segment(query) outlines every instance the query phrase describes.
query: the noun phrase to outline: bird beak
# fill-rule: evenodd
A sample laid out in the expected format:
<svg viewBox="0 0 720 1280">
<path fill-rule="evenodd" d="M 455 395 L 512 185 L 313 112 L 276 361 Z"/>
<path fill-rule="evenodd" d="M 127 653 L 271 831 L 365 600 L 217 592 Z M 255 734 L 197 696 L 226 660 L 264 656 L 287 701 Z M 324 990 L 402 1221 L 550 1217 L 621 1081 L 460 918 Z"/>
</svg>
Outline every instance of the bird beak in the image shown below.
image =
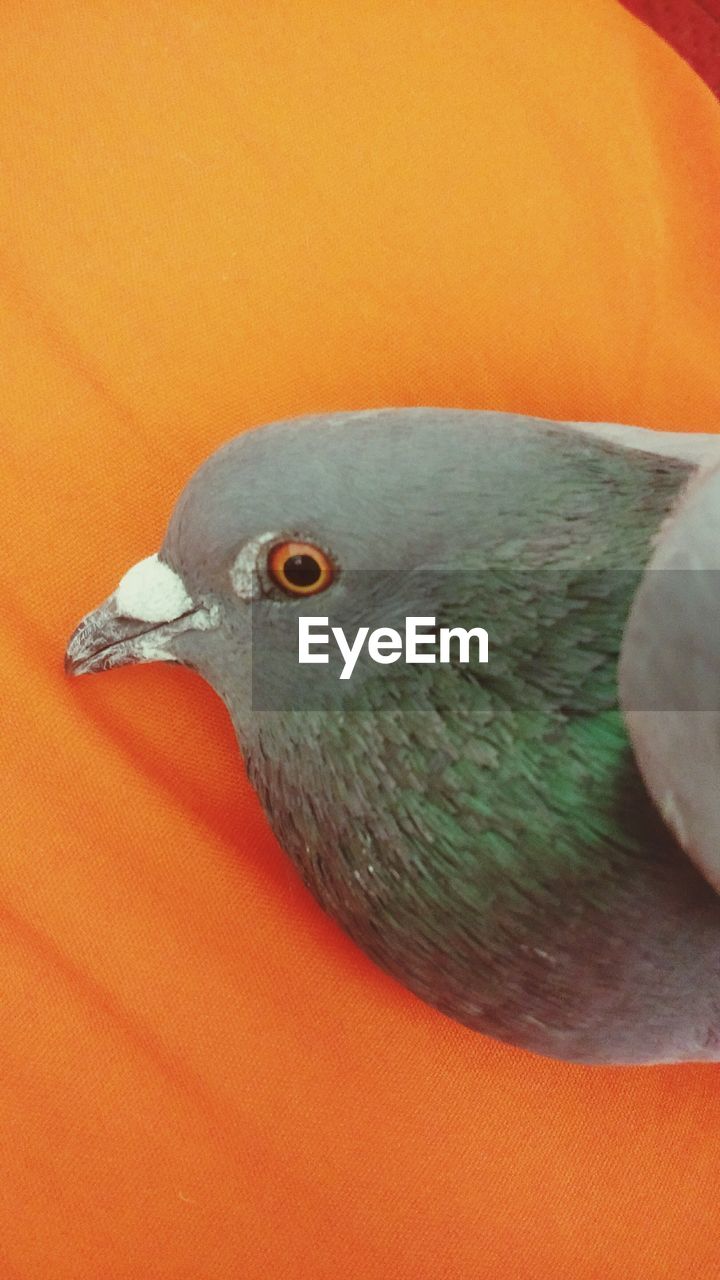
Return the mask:
<svg viewBox="0 0 720 1280">
<path fill-rule="evenodd" d="M 180 576 L 155 554 L 134 565 L 124 576 L 115 591 L 102 603 L 82 619 L 69 641 L 65 656 L 65 672 L 73 676 L 103 671 L 126 664 L 177 660 L 172 651 L 172 637 L 189 630 L 208 629 L 217 624 L 217 607 L 200 605 L 193 600 Z"/>
</svg>

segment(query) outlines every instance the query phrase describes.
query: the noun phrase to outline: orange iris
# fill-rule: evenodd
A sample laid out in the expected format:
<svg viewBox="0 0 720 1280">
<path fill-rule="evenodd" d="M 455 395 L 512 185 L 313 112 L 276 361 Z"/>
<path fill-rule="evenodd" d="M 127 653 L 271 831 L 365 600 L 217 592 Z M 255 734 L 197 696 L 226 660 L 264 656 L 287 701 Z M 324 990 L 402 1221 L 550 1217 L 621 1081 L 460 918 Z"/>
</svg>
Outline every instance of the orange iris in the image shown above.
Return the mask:
<svg viewBox="0 0 720 1280">
<path fill-rule="evenodd" d="M 269 553 L 268 562 L 268 570 L 273 581 L 285 591 L 296 596 L 309 596 L 325 590 L 332 582 L 334 574 L 333 566 L 326 554 L 315 545 L 297 541 L 285 541 L 274 546 Z"/>
</svg>

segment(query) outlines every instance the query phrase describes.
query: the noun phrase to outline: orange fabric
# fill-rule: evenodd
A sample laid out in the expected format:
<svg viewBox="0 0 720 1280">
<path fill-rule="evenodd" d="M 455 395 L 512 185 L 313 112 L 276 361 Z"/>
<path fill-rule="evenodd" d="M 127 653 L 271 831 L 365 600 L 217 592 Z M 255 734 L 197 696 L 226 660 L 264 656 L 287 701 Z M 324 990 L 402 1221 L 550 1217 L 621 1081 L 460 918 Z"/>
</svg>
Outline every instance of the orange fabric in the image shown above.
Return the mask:
<svg viewBox="0 0 720 1280">
<path fill-rule="evenodd" d="M 456 404 L 712 431 L 720 407 L 719 104 L 670 49 L 612 0 L 510 0 L 482 6 L 466 0 L 328 0 L 241 5 L 227 0 L 151 4 L 38 0 L 0 12 L 0 348 L 3 352 L 0 667 L 3 731 L 0 909 L 0 1275 L 5 1280 L 260 1280 L 272 1275 L 301 1280 L 537 1280 L 686 1280 L 718 1271 L 719 1100 L 717 1067 L 593 1069 L 554 1064 L 486 1041 L 432 1012 L 375 969 L 315 906 L 271 837 L 243 773 L 222 704 L 189 672 L 155 665 L 69 683 L 60 672 L 65 641 L 77 618 L 111 589 L 128 564 L 157 547 L 173 500 L 197 462 L 239 428 L 287 414 L 384 404 Z"/>
</svg>

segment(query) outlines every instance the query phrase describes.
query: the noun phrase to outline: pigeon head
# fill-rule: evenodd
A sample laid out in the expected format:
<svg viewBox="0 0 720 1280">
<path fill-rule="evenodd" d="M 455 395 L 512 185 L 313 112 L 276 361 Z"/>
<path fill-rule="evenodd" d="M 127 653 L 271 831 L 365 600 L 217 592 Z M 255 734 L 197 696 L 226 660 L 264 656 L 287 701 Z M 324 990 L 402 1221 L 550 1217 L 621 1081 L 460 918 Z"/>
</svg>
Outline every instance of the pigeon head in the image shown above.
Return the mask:
<svg viewBox="0 0 720 1280">
<path fill-rule="evenodd" d="M 329 603 L 360 619 L 373 611 L 363 599 L 363 576 L 354 571 L 410 568 L 429 555 L 444 554 L 454 538 L 447 521 L 438 523 L 423 480 L 427 470 L 412 464 L 412 434 L 405 423 L 396 432 L 387 429 L 379 413 L 284 421 L 237 437 L 216 451 L 193 475 L 178 500 L 160 550 L 130 568 L 111 595 L 80 622 L 67 648 L 66 668 L 70 674 L 94 673 L 129 663 L 164 661 L 184 663 L 203 676 L 229 705 L 239 731 L 250 716 L 252 647 L 267 638 L 274 650 L 290 644 L 300 611 L 322 613 Z M 293 673 L 276 665 L 266 677 L 288 682 Z M 444 460 L 427 458 L 428 466 L 437 477 Z"/>
<path fill-rule="evenodd" d="M 347 627 L 387 623 L 387 595 L 391 590 L 407 612 L 428 612 L 421 578 L 411 572 L 422 566 L 458 564 L 469 542 L 477 539 L 477 527 L 468 521 L 468 504 L 478 509 L 478 523 L 487 524 L 494 543 L 514 538 L 520 512 L 508 496 L 507 472 L 513 468 L 508 424 L 488 421 L 483 435 L 482 471 L 465 466 L 469 452 L 478 454 L 468 413 L 448 413 L 440 430 L 431 410 L 356 413 L 275 423 L 232 439 L 204 462 L 181 493 L 159 551 L 130 568 L 107 600 L 81 621 L 68 646 L 66 666 L 72 675 L 103 671 L 122 664 L 158 661 L 180 662 L 198 671 L 227 702 L 240 732 L 250 716 L 252 650 L 285 654 L 295 641 L 299 614 L 340 612 Z M 269 660 L 256 665 L 256 677 L 289 685 L 297 671 Z"/>
</svg>

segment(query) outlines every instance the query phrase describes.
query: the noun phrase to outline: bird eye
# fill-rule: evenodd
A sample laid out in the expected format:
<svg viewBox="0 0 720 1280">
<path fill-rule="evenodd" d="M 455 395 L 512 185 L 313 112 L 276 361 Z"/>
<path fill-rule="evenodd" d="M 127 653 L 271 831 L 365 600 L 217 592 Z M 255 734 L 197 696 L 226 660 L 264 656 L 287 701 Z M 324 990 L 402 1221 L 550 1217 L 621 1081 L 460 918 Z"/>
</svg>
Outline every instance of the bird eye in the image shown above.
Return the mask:
<svg viewBox="0 0 720 1280">
<path fill-rule="evenodd" d="M 308 543 L 292 541 L 285 541 L 274 546 L 270 551 L 268 559 L 268 571 L 273 581 L 287 593 L 296 596 L 309 596 L 325 590 L 333 581 L 334 569 L 326 554 L 316 546 Z"/>
</svg>

